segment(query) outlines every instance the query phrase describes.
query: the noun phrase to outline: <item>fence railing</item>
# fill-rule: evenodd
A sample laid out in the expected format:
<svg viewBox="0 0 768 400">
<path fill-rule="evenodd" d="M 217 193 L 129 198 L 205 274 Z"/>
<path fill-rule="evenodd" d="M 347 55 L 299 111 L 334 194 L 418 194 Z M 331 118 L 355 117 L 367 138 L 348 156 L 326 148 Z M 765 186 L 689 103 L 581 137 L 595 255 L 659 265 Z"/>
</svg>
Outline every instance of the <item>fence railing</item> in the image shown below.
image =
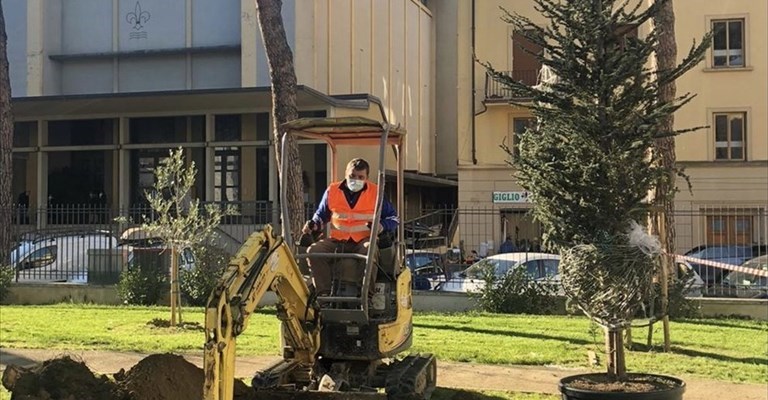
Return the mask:
<svg viewBox="0 0 768 400">
<path fill-rule="evenodd" d="M 497 101 L 507 101 L 518 97 L 504 84 L 496 79 L 489 73 L 486 74 L 485 91 L 485 100 L 490 102 Z M 514 80 L 529 86 L 536 85 L 538 77 L 538 70 L 513 70 L 511 71 L 499 71 L 503 74 Z"/>
<path fill-rule="evenodd" d="M 14 245 L 11 252 L 11 262 L 16 268 L 16 281 L 21 282 L 54 282 L 63 281 L 79 283 L 115 283 L 120 271 L 131 261 L 133 254 L 124 243 L 121 235 L 144 222 L 156 219 L 157 215 L 148 205 L 138 205 L 122 210 L 99 205 L 87 204 L 79 205 L 69 204 L 52 206 L 31 209 L 23 206 L 15 206 L 9 210 L 0 210 L 11 214 Z M 250 234 L 269 223 L 279 229 L 281 221 L 279 206 L 266 202 L 231 202 L 216 204 L 221 207 L 233 206 L 238 214 L 224 217 L 215 234 L 211 240 L 212 244 L 234 253 Z M 304 209 L 294 211 L 309 219 L 315 207 L 308 203 Z M 200 203 L 200 211 L 204 216 L 207 203 Z M 179 261 L 186 261 L 184 256 Z"/>
<path fill-rule="evenodd" d="M 13 236 L 17 241 L 36 242 L 32 247 L 16 249 L 15 263 L 37 251 L 27 264 L 17 266 L 19 281 L 56 281 L 93 282 L 94 273 L 107 276 L 129 259 L 127 254 L 99 250 L 119 247 L 120 236 L 126 229 L 136 226 L 145 218 L 153 218 L 153 211 L 147 206 L 137 206 L 124 210 L 95 205 L 67 205 L 33 209 L 17 206 L 8 211 L 13 217 Z M 685 259 L 703 281 L 703 295 L 750 297 L 754 295 L 768 295 L 768 279 L 732 274 L 729 270 L 712 266 L 712 262 L 739 266 L 748 260 L 768 253 L 768 205 L 716 206 L 680 203 L 675 210 L 676 254 L 708 261 L 701 263 Z M 500 207 L 472 207 L 463 206 L 423 210 L 420 217 L 404 222 L 406 246 L 413 252 L 441 254 L 448 273 L 466 266 L 466 260 L 474 249 L 481 258 L 500 253 L 502 243 L 522 252 L 547 251 L 542 242 L 542 228 L 525 210 Z M 220 226 L 215 244 L 234 253 L 250 234 L 269 223 L 278 228 L 281 221 L 279 206 L 266 202 L 236 202 L 231 204 L 239 211 L 239 215 L 227 217 Z M 301 211 L 307 219 L 311 217 L 315 206 L 308 205 Z M 131 222 L 116 222 L 117 216 L 127 216 Z M 89 260 L 89 252 L 95 256 Z"/>
<path fill-rule="evenodd" d="M 712 266 L 712 262 L 739 266 L 748 260 L 768 254 L 768 204 L 730 205 L 705 205 L 679 202 L 674 212 L 676 249 L 674 253 L 705 260 L 699 263 L 687 259 L 680 262 L 696 272 L 701 280 L 698 285 L 703 296 L 741 297 L 768 296 L 768 279 L 743 273 L 733 274 L 728 269 Z M 501 206 L 483 207 L 462 206 L 455 211 L 458 232 L 453 241 L 447 241 L 450 251 L 461 255 L 461 259 L 466 259 L 474 249 L 480 257 L 488 257 L 499 253 L 507 237 L 517 252 L 549 252 L 542 242 L 543 231 L 541 225 L 529 215 L 528 210 Z M 452 208 L 441 210 L 423 210 L 423 216 L 454 212 Z M 434 252 L 444 248 L 430 246 Z"/>
</svg>

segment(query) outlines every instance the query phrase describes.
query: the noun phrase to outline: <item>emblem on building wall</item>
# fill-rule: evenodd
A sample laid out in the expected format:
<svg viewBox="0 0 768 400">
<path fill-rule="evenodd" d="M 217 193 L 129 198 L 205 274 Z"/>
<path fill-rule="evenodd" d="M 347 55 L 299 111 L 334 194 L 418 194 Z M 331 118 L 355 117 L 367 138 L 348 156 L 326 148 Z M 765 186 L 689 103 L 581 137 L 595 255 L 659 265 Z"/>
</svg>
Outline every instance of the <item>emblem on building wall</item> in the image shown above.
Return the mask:
<svg viewBox="0 0 768 400">
<path fill-rule="evenodd" d="M 130 12 L 126 14 L 126 21 L 132 25 L 132 30 L 129 34 L 129 39 L 147 39 L 147 33 L 144 29 L 144 25 L 150 20 L 151 14 L 147 11 L 142 9 L 140 4 L 137 0 L 134 11 Z"/>
</svg>

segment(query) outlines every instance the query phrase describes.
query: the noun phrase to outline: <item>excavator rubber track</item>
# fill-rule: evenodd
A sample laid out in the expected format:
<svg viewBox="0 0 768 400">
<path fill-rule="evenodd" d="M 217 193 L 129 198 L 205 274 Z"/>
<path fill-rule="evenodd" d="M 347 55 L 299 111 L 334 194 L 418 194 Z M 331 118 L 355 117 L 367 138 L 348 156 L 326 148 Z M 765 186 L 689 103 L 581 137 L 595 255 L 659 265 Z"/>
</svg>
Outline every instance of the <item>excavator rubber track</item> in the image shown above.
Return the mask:
<svg viewBox="0 0 768 400">
<path fill-rule="evenodd" d="M 386 377 L 386 392 L 389 399 L 402 400 L 416 400 L 429 399 L 436 386 L 436 360 L 434 356 L 430 354 L 424 355 L 410 355 L 406 357 L 400 362 L 393 364 L 393 370 L 388 373 Z"/>
<path fill-rule="evenodd" d="M 289 383 L 293 380 L 286 376 L 276 376 L 283 372 L 293 374 L 297 372 L 291 362 L 286 360 L 273 366 L 266 374 L 258 374 L 254 384 L 259 380 L 262 384 L 268 381 L 275 382 L 288 382 L 269 388 L 262 388 L 254 391 L 253 399 L 260 400 L 264 399 L 335 400 L 429 400 L 436 386 L 436 358 L 432 354 L 411 355 L 387 365 L 380 366 L 371 382 L 374 386 L 356 388 L 346 391 L 334 391 L 304 390 L 299 388 L 301 383 Z"/>
</svg>

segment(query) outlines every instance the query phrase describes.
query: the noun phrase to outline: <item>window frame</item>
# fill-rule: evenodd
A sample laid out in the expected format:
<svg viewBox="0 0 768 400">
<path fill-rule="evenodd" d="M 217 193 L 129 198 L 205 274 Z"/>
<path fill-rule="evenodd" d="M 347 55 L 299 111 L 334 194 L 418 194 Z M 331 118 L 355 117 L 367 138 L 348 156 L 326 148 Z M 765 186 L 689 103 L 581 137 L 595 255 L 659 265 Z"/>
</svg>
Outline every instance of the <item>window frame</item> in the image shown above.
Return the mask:
<svg viewBox="0 0 768 400">
<path fill-rule="evenodd" d="M 539 71 L 541 67 L 541 62 L 537 60 L 537 64 L 534 70 L 529 70 L 523 65 L 524 61 L 530 61 L 530 59 L 521 59 L 515 60 L 516 49 L 524 52 L 526 58 L 529 56 L 521 47 L 526 48 L 528 51 L 537 50 L 529 48 L 537 46 L 523 37 L 520 31 L 516 30 L 514 26 L 508 24 L 507 29 L 507 70 L 511 78 L 532 85 L 537 84 Z M 537 49 L 543 53 L 544 49 Z M 517 55 L 523 56 L 523 52 Z"/>
<path fill-rule="evenodd" d="M 749 35 L 750 20 L 748 13 L 732 14 L 705 15 L 705 22 L 703 32 L 708 32 L 712 31 L 716 22 L 731 21 L 742 20 L 742 65 L 738 66 L 715 66 L 714 39 L 713 35 L 711 44 L 707 51 L 707 62 L 703 66 L 704 72 L 727 71 L 748 71 L 753 69 L 749 64 L 750 60 L 747 53 L 750 48 L 750 33 Z"/>
<path fill-rule="evenodd" d="M 749 129 L 748 110 L 716 110 L 711 112 L 712 128 L 712 144 L 714 147 L 712 153 L 713 160 L 719 162 L 725 162 L 734 161 L 736 162 L 748 160 L 747 153 L 747 140 Z M 736 141 L 732 140 L 732 122 L 736 117 L 740 117 L 742 121 L 741 125 L 742 135 L 741 141 Z M 726 141 L 718 140 L 718 132 L 717 119 L 721 116 L 726 116 Z M 734 158 L 732 155 L 732 149 L 740 147 L 742 152 L 740 158 Z M 717 152 L 719 148 L 727 148 L 727 157 L 723 158 L 718 156 Z M 735 145 L 732 143 L 740 143 L 740 145 Z"/>
<path fill-rule="evenodd" d="M 214 201 L 221 202 L 237 202 L 241 201 L 242 195 L 242 152 L 240 147 L 229 146 L 227 147 L 216 147 L 214 151 L 214 179 L 213 183 L 214 191 Z M 235 173 L 237 177 L 237 181 L 232 184 L 227 184 L 227 177 L 229 173 Z M 236 193 L 236 198 L 232 199 L 227 196 L 228 189 L 233 189 Z M 236 162 L 233 163 L 230 170 L 230 163 L 228 162 L 230 158 L 236 158 Z"/>
<path fill-rule="evenodd" d="M 510 117 L 510 124 L 509 131 L 507 136 L 508 140 L 507 144 L 508 148 L 512 151 L 511 158 L 517 158 L 520 154 L 519 146 L 520 136 L 524 131 L 524 130 L 533 127 L 534 129 L 537 123 L 537 118 L 531 115 L 526 116 L 512 115 Z M 519 132 L 516 131 L 518 121 L 522 122 L 523 131 Z"/>
</svg>

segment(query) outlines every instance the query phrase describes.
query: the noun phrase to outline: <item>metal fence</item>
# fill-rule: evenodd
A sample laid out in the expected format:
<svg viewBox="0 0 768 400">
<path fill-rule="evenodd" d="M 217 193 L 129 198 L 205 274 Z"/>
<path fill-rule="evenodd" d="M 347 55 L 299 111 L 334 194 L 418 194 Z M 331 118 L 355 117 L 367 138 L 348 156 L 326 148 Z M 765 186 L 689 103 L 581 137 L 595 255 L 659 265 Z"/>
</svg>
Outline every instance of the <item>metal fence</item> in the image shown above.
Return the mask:
<svg viewBox="0 0 768 400">
<path fill-rule="evenodd" d="M 11 211 L 13 218 L 13 234 L 18 243 L 29 242 L 31 247 L 17 250 L 16 264 L 22 261 L 19 257 L 37 252 L 32 263 L 17 266 L 18 281 L 49 281 L 64 280 L 89 283 L 110 281 L 127 260 L 126 253 L 106 250 L 120 246 L 120 236 L 129 228 L 134 227 L 145 218 L 154 218 L 151 208 L 137 205 L 123 211 L 96 205 L 68 205 L 34 209 L 15 207 Z M 767 278 L 738 275 L 713 263 L 736 265 L 767 253 L 768 233 L 768 205 L 707 205 L 679 202 L 675 211 L 676 254 L 706 261 L 685 260 L 701 277 L 704 295 L 748 297 L 765 294 L 768 289 Z M 419 217 L 404 222 L 406 245 L 410 254 L 421 253 L 439 255 L 446 277 L 467 265 L 467 260 L 491 256 L 502 251 L 533 252 L 548 252 L 542 247 L 540 223 L 533 220 L 526 209 L 494 207 L 452 207 L 424 210 Z M 218 229 L 214 244 L 233 253 L 251 233 L 270 223 L 279 229 L 280 219 L 279 207 L 268 202 L 230 202 L 238 211 L 239 215 L 226 217 Z M 301 212 L 309 219 L 315 206 L 308 204 Z M 121 216 L 128 217 L 132 222 L 117 222 L 115 218 Z M 745 290 L 745 280 L 752 286 Z"/>
<path fill-rule="evenodd" d="M 20 205 L 1 212 L 10 212 L 12 216 L 12 235 L 14 242 L 11 254 L 11 262 L 16 266 L 16 282 L 38 282 L 115 283 L 121 270 L 129 263 L 134 254 L 126 245 L 134 243 L 124 234 L 143 222 L 154 220 L 156 215 L 151 208 L 145 205 L 140 205 L 121 210 L 97 205 L 85 204 L 81 205 L 60 205 L 31 209 Z M 210 243 L 233 254 L 252 232 L 262 229 L 267 222 L 279 229 L 281 224 L 279 208 L 275 205 L 265 202 L 231 202 L 216 204 L 222 207 L 231 206 L 237 210 L 237 215 L 225 216 Z M 314 206 L 308 203 L 303 210 L 295 210 L 308 218 L 314 210 Z M 191 263 L 194 256 L 184 254 L 178 259 L 182 263 Z M 163 258 L 168 256 L 155 251 L 157 257 Z M 201 212 L 205 213 L 205 204 L 200 204 Z"/>
<path fill-rule="evenodd" d="M 696 285 L 703 296 L 738 297 L 768 297 L 768 278 L 748 273 L 734 273 L 726 266 L 731 265 L 739 266 L 749 260 L 768 254 L 768 205 L 714 205 L 679 202 L 674 212 L 675 222 L 676 255 L 690 257 L 685 259 L 679 258 L 680 267 L 694 270 L 701 279 Z M 412 235 L 416 240 L 406 239 L 407 243 L 415 243 L 413 247 L 419 250 L 445 254 L 459 260 L 466 260 L 473 257 L 473 251 L 481 258 L 512 250 L 518 252 L 550 252 L 542 244 L 542 228 L 539 222 L 533 220 L 527 209 L 498 207 L 465 207 L 423 211 L 422 218 L 406 222 L 406 235 Z M 409 229 L 409 222 L 419 222 L 416 229 Z M 448 264 L 455 270 L 458 266 Z M 763 261 L 762 268 L 768 269 Z"/>
<path fill-rule="evenodd" d="M 485 91 L 485 100 L 489 102 L 500 101 L 508 101 L 516 98 L 517 97 L 509 87 L 497 80 L 489 73 L 486 74 Z M 512 71 L 498 71 L 501 73 L 511 78 L 511 79 L 527 85 L 532 86 L 537 83 L 538 75 L 539 70 L 516 70 Z"/>
</svg>

